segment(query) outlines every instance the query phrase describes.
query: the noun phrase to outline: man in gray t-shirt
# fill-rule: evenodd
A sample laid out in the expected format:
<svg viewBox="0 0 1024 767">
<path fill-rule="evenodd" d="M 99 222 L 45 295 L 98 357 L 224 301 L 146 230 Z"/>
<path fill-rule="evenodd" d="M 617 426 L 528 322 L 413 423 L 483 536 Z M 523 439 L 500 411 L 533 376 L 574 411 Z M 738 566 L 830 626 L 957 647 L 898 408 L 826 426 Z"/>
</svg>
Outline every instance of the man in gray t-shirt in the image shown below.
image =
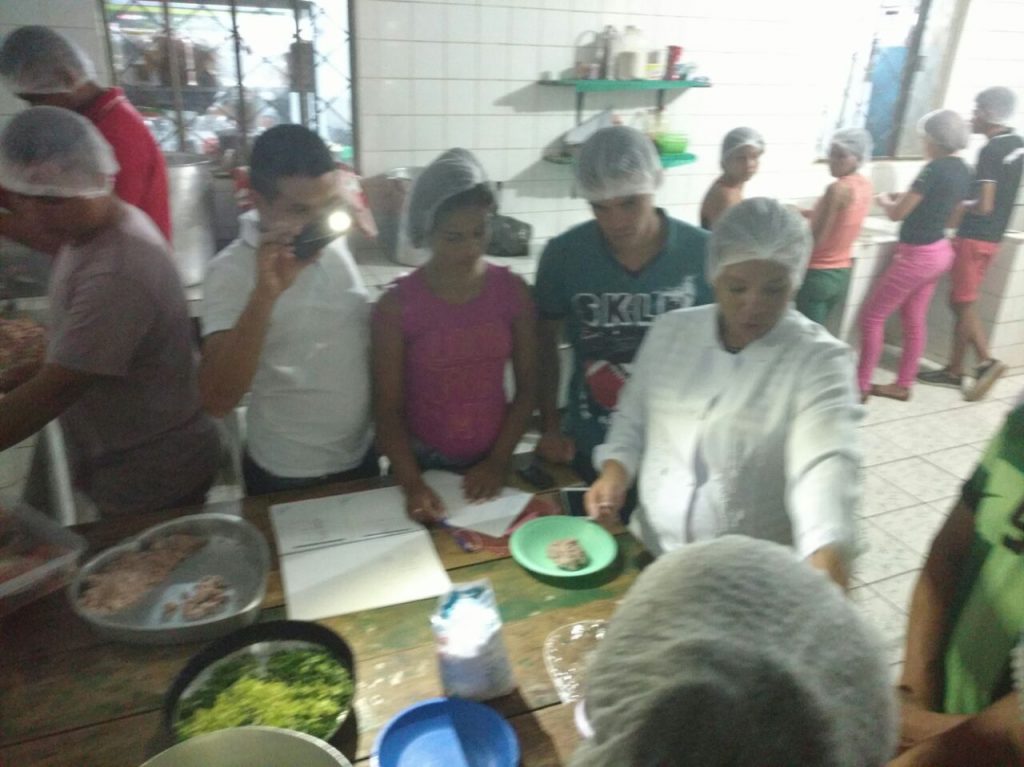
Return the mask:
<svg viewBox="0 0 1024 767">
<path fill-rule="evenodd" d="M 0 450 L 19 442 L 59 416 L 70 443 L 76 483 L 106 515 L 202 503 L 216 470 L 220 448 L 215 426 L 201 409 L 196 378 L 196 364 L 184 294 L 166 242 L 148 216 L 114 196 L 110 182 L 118 167 L 108 144 L 86 120 L 67 110 L 40 106 L 17 115 L 0 136 L 0 176 L 11 193 L 13 214 L 43 221 L 64 243 L 55 260 L 50 287 L 50 340 L 41 370 L 0 400 Z"/>
</svg>

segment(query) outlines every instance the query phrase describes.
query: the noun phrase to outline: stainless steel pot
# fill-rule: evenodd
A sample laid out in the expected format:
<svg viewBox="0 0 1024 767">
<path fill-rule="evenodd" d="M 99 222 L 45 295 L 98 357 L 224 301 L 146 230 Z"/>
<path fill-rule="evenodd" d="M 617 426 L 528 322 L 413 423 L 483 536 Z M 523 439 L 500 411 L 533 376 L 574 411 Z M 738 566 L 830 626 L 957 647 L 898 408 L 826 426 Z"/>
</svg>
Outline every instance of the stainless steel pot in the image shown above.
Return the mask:
<svg viewBox="0 0 1024 767">
<path fill-rule="evenodd" d="M 206 263 L 212 258 L 216 250 L 211 212 L 213 208 L 211 165 L 210 160 L 200 155 L 183 153 L 165 153 L 168 175 L 170 207 L 174 257 L 185 286 L 197 285 L 202 281 Z"/>
</svg>

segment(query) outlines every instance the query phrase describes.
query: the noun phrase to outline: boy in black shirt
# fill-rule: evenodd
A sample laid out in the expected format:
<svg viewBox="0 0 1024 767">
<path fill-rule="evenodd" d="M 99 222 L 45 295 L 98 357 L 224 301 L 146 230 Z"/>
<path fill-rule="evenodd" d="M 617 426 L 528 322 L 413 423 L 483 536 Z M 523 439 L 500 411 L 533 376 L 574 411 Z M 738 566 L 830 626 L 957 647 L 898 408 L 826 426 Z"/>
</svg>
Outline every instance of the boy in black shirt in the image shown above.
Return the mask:
<svg viewBox="0 0 1024 767">
<path fill-rule="evenodd" d="M 1015 107 L 1015 96 L 1007 87 L 991 87 L 978 94 L 972 120 L 972 130 L 989 138 L 980 153 L 976 170 L 972 199 L 965 203 L 965 212 L 953 243 L 955 258 L 951 273 L 952 285 L 950 304 L 957 318 L 950 364 L 945 369 L 919 373 L 918 380 L 925 383 L 961 388 L 967 349 L 973 347 L 978 361 L 974 385 L 964 396 L 969 401 L 981 399 L 1006 369 L 1006 364 L 991 358 L 985 334 L 974 306 L 984 274 L 996 253 L 1010 217 L 1021 179 L 1024 162 L 1024 140 L 1006 124 Z"/>
</svg>

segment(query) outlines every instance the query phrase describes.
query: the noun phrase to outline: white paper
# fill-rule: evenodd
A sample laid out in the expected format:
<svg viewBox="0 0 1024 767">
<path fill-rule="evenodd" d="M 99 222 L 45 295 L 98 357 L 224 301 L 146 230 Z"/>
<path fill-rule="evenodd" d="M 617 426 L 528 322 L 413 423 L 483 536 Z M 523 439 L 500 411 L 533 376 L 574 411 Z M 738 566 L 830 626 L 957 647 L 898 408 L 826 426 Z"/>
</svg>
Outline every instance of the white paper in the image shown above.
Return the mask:
<svg viewBox="0 0 1024 767">
<path fill-rule="evenodd" d="M 463 477 L 450 472 L 432 470 L 424 473 L 423 478 L 427 483 L 441 498 L 446 510 L 448 522 L 454 526 L 468 529 L 496 537 L 503 536 L 508 527 L 525 508 L 533 496 L 527 493 L 511 488 L 505 487 L 495 499 L 480 503 L 472 503 L 465 498 L 462 488 Z"/>
<path fill-rule="evenodd" d="M 270 515 L 280 553 L 284 555 L 363 540 L 383 535 L 412 532 L 422 529 L 419 524 L 410 520 L 405 513 L 405 504 L 401 489 L 397 487 L 380 489 L 270 506 Z"/>
<path fill-rule="evenodd" d="M 358 542 L 318 548 L 281 556 L 281 570 L 286 600 L 287 614 L 290 619 L 313 620 L 438 596 L 451 589 L 451 583 L 437 554 L 429 534 L 422 529 L 411 532 L 374 538 Z"/>
</svg>

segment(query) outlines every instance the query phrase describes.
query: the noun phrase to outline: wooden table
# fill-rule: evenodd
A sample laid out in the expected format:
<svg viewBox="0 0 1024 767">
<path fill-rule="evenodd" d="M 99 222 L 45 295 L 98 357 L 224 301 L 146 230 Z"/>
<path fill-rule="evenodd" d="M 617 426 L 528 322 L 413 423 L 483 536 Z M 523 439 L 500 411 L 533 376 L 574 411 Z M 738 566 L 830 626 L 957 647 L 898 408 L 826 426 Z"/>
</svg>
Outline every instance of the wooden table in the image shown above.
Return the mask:
<svg viewBox="0 0 1024 767">
<path fill-rule="evenodd" d="M 0 767 L 136 767 L 168 744 L 160 726 L 162 698 L 173 678 L 201 645 L 141 646 L 114 643 L 96 636 L 71 610 L 63 590 L 19 610 L 0 623 Z M 514 694 L 489 702 L 516 728 L 523 754 L 522 767 L 549 767 L 565 764 L 577 742 L 571 707 L 561 705 L 543 664 L 542 643 L 557 626 L 581 620 L 607 618 L 637 574 L 641 547 L 627 534 L 619 532 L 620 561 L 597 581 L 579 585 L 538 580 L 509 558 L 484 552 L 463 553 L 445 531 L 435 531 L 433 540 L 454 583 L 488 577 L 496 590 L 504 623 L 504 635 L 519 686 Z M 442 694 L 429 618 L 436 601 L 432 599 L 330 618 L 319 622 L 344 636 L 357 658 L 356 722 L 343 728 L 338 745 L 355 764 L 366 764 L 378 730 L 397 712 L 414 702 Z M 195 511 L 186 509 L 102 521 L 78 528 L 90 544 L 88 556 L 157 523 Z M 241 513 L 263 531 L 274 548 L 267 509 L 271 503 L 369 489 L 383 482 L 362 482 L 241 502 Z M 261 621 L 286 617 L 275 550 Z"/>
</svg>

